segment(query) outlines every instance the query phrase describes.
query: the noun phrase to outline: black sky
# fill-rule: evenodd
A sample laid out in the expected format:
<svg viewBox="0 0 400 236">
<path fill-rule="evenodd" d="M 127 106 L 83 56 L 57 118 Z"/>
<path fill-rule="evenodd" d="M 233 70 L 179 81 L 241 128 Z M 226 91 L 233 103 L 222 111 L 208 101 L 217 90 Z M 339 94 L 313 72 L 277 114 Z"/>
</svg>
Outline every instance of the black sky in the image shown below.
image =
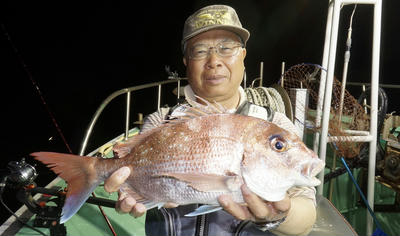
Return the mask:
<svg viewBox="0 0 400 236">
<path fill-rule="evenodd" d="M 236 8 L 243 25 L 251 34 L 247 47 L 246 69 L 248 80 L 258 77 L 260 61 L 264 62 L 265 86 L 274 83 L 279 79 L 282 60 L 288 67 L 302 63 L 321 64 L 328 6 L 328 1 L 317 0 L 245 1 L 149 1 L 139 4 L 135 1 L 53 1 L 29 1 L 7 0 L 0 3 L 1 22 L 7 31 L 2 30 L 0 38 L 2 91 L 3 141 L 5 151 L 1 168 L 5 168 L 9 160 L 18 160 L 32 152 L 43 150 L 67 152 L 39 96 L 18 56 L 22 58 L 28 70 L 41 92 L 73 152 L 77 153 L 87 125 L 97 107 L 109 94 L 118 89 L 166 79 L 165 64 L 181 76 L 185 74 L 180 47 L 183 22 L 189 14 L 203 6 L 213 3 L 226 3 Z M 348 81 L 357 82 L 368 82 L 370 78 L 372 23 L 373 6 L 359 5 L 353 19 L 353 43 L 349 68 Z M 398 28 L 400 3 L 396 0 L 383 0 L 383 11 L 380 82 L 397 84 L 397 74 L 400 36 Z M 96 127 L 97 141 L 90 146 L 89 150 L 123 132 L 124 123 L 122 109 L 108 110 L 108 115 Z M 336 70 L 335 74 L 340 78 L 343 59 L 344 42 L 352 7 L 347 5 L 342 12 Z M 386 90 L 389 97 L 389 111 L 400 109 L 395 90 Z M 145 112 L 151 112 L 141 105 L 155 107 L 156 99 L 141 99 L 135 102 Z M 41 172 L 38 182 L 48 179 L 53 175 L 39 166 Z M 5 33 L 10 36 L 12 42 L 19 52 L 15 53 Z M 352 94 L 357 98 L 359 94 Z"/>
</svg>

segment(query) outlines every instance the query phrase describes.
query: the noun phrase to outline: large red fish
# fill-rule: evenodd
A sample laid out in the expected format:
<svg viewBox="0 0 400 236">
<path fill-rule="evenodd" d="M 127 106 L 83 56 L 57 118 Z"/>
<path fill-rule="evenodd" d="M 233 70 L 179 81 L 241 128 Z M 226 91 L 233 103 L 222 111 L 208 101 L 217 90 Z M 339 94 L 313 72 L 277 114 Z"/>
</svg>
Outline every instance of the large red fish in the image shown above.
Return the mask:
<svg viewBox="0 0 400 236">
<path fill-rule="evenodd" d="M 161 206 L 168 201 L 182 205 L 194 203 L 208 204 L 197 212 L 189 215 L 203 214 L 221 209 L 216 198 L 222 194 L 230 194 L 236 202 L 243 202 L 240 186 L 245 183 L 251 191 L 267 201 L 278 201 L 284 198 L 286 191 L 293 186 L 315 186 L 321 182 L 314 176 L 323 169 L 324 164 L 315 153 L 308 149 L 298 136 L 291 132 L 283 129 L 274 124 L 258 118 L 243 115 L 222 113 L 204 114 L 196 108 L 187 107 L 186 116 L 169 123 L 164 123 L 155 128 L 133 137 L 125 144 L 120 145 L 117 149 L 123 157 L 107 159 L 93 157 L 47 152 L 39 152 L 30 154 L 48 166 L 68 183 L 68 190 L 65 204 L 63 208 L 61 223 L 65 222 L 76 213 L 94 189 L 120 167 L 127 166 L 131 169 L 131 174 L 125 185 L 139 202 L 144 203 L 148 209 Z"/>
</svg>

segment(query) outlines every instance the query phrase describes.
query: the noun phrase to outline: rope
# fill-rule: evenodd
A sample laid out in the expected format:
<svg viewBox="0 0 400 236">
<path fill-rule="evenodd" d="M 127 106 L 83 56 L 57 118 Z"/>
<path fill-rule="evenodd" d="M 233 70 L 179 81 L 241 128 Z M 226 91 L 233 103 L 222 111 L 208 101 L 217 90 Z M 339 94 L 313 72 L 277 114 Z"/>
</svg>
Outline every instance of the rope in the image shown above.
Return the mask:
<svg viewBox="0 0 400 236">
<path fill-rule="evenodd" d="M 252 87 L 245 89 L 246 94 L 249 101 L 257 105 L 262 106 L 267 106 L 271 108 L 272 110 L 285 114 L 285 105 L 281 96 L 275 88 L 265 87 L 250 88 Z"/>
</svg>

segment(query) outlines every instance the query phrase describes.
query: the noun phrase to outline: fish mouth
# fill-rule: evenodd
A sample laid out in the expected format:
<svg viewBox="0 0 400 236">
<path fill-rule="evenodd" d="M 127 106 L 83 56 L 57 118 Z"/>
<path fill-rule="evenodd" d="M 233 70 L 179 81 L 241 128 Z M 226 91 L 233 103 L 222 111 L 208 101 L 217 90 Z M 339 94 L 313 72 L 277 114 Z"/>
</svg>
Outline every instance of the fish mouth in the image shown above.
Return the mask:
<svg viewBox="0 0 400 236">
<path fill-rule="evenodd" d="M 304 164 L 303 165 L 301 171 L 301 175 L 303 178 L 304 183 L 309 186 L 316 186 L 320 184 L 321 184 L 321 182 L 316 176 L 324 169 L 325 163 L 321 160 L 318 157 L 317 159 L 313 159 L 313 160 Z"/>
<path fill-rule="evenodd" d="M 317 175 L 318 173 L 322 171 L 325 165 L 323 161 L 319 159 L 316 159 L 313 161 L 303 165 L 301 170 L 301 174 L 305 177 L 313 177 Z"/>
</svg>

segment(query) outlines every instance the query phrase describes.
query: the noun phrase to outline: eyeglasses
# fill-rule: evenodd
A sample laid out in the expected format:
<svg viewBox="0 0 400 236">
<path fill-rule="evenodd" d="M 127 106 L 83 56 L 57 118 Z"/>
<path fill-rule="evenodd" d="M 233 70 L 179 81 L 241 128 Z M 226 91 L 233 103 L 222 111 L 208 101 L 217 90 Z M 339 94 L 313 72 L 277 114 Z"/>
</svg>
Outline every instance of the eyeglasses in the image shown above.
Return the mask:
<svg viewBox="0 0 400 236">
<path fill-rule="evenodd" d="M 189 58 L 193 60 L 200 60 L 204 59 L 210 54 L 211 50 L 213 50 L 221 57 L 229 57 L 237 55 L 239 48 L 241 48 L 244 46 L 240 43 L 236 42 L 221 42 L 216 45 L 217 46 L 212 46 L 205 44 L 198 44 L 192 47 L 188 52 Z"/>
</svg>

